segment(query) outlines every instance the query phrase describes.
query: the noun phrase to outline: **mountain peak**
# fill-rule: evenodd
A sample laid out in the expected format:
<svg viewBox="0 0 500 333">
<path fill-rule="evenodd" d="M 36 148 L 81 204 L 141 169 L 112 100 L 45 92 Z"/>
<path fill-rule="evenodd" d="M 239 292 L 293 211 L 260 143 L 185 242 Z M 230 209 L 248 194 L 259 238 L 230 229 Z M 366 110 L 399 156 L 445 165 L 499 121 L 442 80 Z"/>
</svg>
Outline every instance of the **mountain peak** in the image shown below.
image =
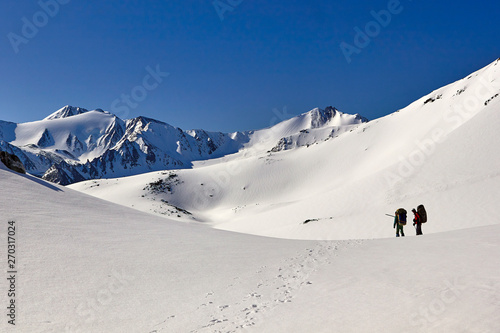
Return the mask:
<svg viewBox="0 0 500 333">
<path fill-rule="evenodd" d="M 89 110 L 83 108 L 70 106 L 71 105 L 67 105 L 53 113 L 44 119 L 45 120 L 51 120 L 56 119 L 65 118 L 84 113 L 89 112 Z M 97 109 L 93 111 L 96 111 L 104 113 L 106 112 L 101 109 Z"/>
<path fill-rule="evenodd" d="M 324 109 L 316 108 L 305 114 L 310 114 L 311 120 L 311 128 L 317 128 L 325 126 L 336 126 L 349 125 L 356 124 L 369 121 L 365 118 L 357 114 L 353 115 L 344 113 L 332 106 L 329 106 Z"/>
</svg>

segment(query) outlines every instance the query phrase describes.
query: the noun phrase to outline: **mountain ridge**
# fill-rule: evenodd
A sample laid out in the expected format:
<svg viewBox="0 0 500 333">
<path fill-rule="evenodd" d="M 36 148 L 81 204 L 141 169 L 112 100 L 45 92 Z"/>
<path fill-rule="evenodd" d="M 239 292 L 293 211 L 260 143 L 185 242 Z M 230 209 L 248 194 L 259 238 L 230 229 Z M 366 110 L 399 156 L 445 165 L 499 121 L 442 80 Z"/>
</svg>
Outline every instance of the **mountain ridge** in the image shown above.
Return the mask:
<svg viewBox="0 0 500 333">
<path fill-rule="evenodd" d="M 47 180 L 64 185 L 91 179 L 127 176 L 152 171 L 192 167 L 192 161 L 211 159 L 233 154 L 252 145 L 252 139 L 260 136 L 259 149 L 272 150 L 274 145 L 279 145 L 282 136 L 288 136 L 287 142 L 297 140 L 297 144 L 281 145 L 280 150 L 292 149 L 303 145 L 303 131 L 301 138 L 296 137 L 300 131 L 311 129 L 331 129 L 339 127 L 348 127 L 368 120 L 358 115 L 347 115 L 330 106 L 324 109 L 317 108 L 264 130 L 228 133 L 210 132 L 200 129 L 186 131 L 162 121 L 144 116 L 123 120 L 115 115 L 101 109 L 89 110 L 84 108 L 67 105 L 39 121 L 18 124 L 0 121 L 0 149 L 18 156 L 25 165 L 28 172 Z M 327 139 L 327 135 L 315 135 L 307 142 Z M 268 141 L 263 145 L 262 138 Z"/>
<path fill-rule="evenodd" d="M 68 105 L 66 105 L 43 119 L 45 120 L 50 120 L 63 118 L 67 118 L 72 116 L 88 112 L 90 111 L 84 108 L 76 107 L 75 107 Z M 101 109 L 96 109 L 92 111 L 104 112 L 106 112 Z"/>
<path fill-rule="evenodd" d="M 400 110 L 369 122 L 345 128 L 326 127 L 314 128 L 310 119 L 316 117 L 315 112 L 280 123 L 267 131 L 254 133 L 248 149 L 227 157 L 209 162 L 197 162 L 192 169 L 167 172 L 156 172 L 118 179 L 81 182 L 70 187 L 94 196 L 151 213 L 191 222 L 195 220 L 219 229 L 271 237 L 301 239 L 340 239 L 389 237 L 393 234 L 392 221 L 385 216 L 404 206 L 408 211 L 420 204 L 425 204 L 431 221 L 424 226 L 424 233 L 462 229 L 485 224 L 498 200 L 497 189 L 500 183 L 500 154 L 497 134 L 500 123 L 500 68 L 496 62 L 459 80 L 433 91 Z M 256 149 L 262 142 L 262 147 L 280 137 L 281 141 L 270 150 Z M 287 130 L 298 124 L 307 129 L 285 136 Z M 160 184 L 160 191 L 150 189 Z"/>
</svg>

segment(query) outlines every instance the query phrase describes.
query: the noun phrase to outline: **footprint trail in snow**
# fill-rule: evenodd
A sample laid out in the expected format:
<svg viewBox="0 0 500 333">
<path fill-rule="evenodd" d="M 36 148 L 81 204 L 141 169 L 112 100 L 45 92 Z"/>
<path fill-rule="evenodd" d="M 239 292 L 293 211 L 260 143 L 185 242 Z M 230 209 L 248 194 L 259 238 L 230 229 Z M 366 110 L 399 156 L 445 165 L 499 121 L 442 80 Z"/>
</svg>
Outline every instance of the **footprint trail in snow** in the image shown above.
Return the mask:
<svg viewBox="0 0 500 333">
<path fill-rule="evenodd" d="M 204 318 L 205 322 L 193 322 L 191 327 L 185 329 L 191 333 L 212 332 L 238 332 L 244 329 L 257 325 L 265 320 L 265 315 L 277 307 L 291 302 L 302 291 L 314 284 L 314 273 L 324 265 L 334 264 L 334 259 L 341 252 L 346 249 L 357 246 L 364 241 L 358 240 L 350 241 L 322 241 L 312 248 L 307 248 L 303 251 L 278 263 L 272 267 L 262 266 L 251 277 L 234 277 L 224 293 L 217 293 L 213 291 L 208 291 L 203 296 L 199 306 L 189 314 L 174 314 L 166 315 L 167 319 L 161 323 L 155 325 L 154 329 L 148 332 L 153 333 L 167 332 L 180 325 L 175 323 L 175 319 L 191 315 L 192 319 Z"/>
</svg>

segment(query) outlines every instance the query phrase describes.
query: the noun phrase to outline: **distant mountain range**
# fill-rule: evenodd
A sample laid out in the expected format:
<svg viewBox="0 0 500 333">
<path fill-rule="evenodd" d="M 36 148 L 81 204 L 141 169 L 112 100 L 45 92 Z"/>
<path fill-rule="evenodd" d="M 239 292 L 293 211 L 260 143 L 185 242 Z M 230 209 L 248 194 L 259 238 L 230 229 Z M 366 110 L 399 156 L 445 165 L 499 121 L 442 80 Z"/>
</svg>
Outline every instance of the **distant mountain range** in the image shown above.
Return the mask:
<svg viewBox="0 0 500 333">
<path fill-rule="evenodd" d="M 317 109 L 278 124 L 268 129 L 246 134 L 245 142 L 239 153 L 213 160 L 194 163 L 192 169 L 152 172 L 127 178 L 92 180 L 68 186 L 97 197 L 147 212 L 186 222 L 198 221 L 215 228 L 270 237 L 301 239 L 364 239 L 394 237 L 393 220 L 389 217 L 397 208 L 406 208 L 409 222 L 414 218 L 410 210 L 424 203 L 429 219 L 424 228 L 424 234 L 497 223 L 495 208 L 500 198 L 500 141 L 498 133 L 500 126 L 500 59 L 466 77 L 430 92 L 402 109 L 366 123 L 362 119 L 340 113 L 333 108 Z M 410 222 L 405 231 L 415 234 Z"/>
<path fill-rule="evenodd" d="M 65 185 L 85 180 L 126 176 L 161 170 L 190 168 L 193 161 L 212 159 L 235 153 L 243 149 L 258 151 L 281 151 L 312 144 L 330 138 L 368 120 L 358 115 L 345 114 L 332 107 L 321 109 L 317 108 L 264 130 L 229 133 L 211 132 L 200 130 L 191 130 L 185 131 L 161 121 L 144 117 L 123 120 L 108 112 L 100 109 L 88 110 L 78 107 L 66 106 L 39 121 L 18 124 L 10 122 L 0 121 L 0 150 L 8 152 L 19 157 L 28 172 L 49 181 Z"/>
</svg>

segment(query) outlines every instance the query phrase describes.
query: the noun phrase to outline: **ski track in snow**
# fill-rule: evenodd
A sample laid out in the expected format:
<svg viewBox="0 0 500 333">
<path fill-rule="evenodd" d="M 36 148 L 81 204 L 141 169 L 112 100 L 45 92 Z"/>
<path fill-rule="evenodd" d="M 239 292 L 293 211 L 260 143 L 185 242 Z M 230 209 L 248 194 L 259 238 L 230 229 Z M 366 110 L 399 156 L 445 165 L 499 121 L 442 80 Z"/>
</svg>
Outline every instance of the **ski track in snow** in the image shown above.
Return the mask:
<svg viewBox="0 0 500 333">
<path fill-rule="evenodd" d="M 261 266 L 249 280 L 260 281 L 253 288 L 244 293 L 241 284 L 245 283 L 238 277 L 234 277 L 231 284 L 227 286 L 227 295 L 233 295 L 240 292 L 240 302 L 233 303 L 223 301 L 232 297 L 210 291 L 200 298 L 202 300 L 197 308 L 192 310 L 193 317 L 212 318 L 206 323 L 192 323 L 196 328 L 190 328 L 189 333 L 223 332 L 228 333 L 237 332 L 264 322 L 265 316 L 277 307 L 290 302 L 303 290 L 314 283 L 313 278 L 314 273 L 324 265 L 334 264 L 334 259 L 344 250 L 358 246 L 364 242 L 363 240 L 346 240 L 344 241 L 321 241 L 313 248 L 307 248 L 296 256 L 290 257 L 273 267 Z M 151 333 L 169 332 L 180 326 L 175 323 L 176 318 L 189 317 L 189 314 L 171 314 L 163 321 L 155 325 L 153 329 L 147 332 Z M 199 312 L 204 312 L 201 316 Z"/>
</svg>

